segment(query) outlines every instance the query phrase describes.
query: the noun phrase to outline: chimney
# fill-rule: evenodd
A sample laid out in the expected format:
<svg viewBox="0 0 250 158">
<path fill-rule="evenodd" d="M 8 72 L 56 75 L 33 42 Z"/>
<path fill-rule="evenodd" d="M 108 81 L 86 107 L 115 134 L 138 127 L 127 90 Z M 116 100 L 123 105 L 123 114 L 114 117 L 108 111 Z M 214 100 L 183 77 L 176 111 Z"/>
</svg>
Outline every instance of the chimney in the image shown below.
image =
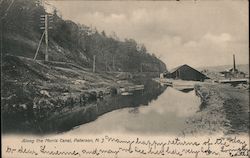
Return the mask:
<svg viewBox="0 0 250 158">
<path fill-rule="evenodd" d="M 235 60 L 235 55 L 233 53 L 233 71 L 234 73 L 236 69 Z"/>
</svg>

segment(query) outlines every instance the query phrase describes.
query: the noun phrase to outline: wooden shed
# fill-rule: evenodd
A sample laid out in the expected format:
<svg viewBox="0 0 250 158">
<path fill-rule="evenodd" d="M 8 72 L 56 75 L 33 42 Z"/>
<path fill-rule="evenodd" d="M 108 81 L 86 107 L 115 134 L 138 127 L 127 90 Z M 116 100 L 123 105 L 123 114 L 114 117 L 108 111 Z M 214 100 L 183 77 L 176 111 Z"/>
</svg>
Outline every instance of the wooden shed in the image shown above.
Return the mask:
<svg viewBox="0 0 250 158">
<path fill-rule="evenodd" d="M 195 69 L 185 64 L 175 68 L 168 72 L 165 76 L 167 78 L 179 79 L 184 80 L 201 81 L 203 82 L 205 79 L 210 79 L 207 76 Z"/>
</svg>

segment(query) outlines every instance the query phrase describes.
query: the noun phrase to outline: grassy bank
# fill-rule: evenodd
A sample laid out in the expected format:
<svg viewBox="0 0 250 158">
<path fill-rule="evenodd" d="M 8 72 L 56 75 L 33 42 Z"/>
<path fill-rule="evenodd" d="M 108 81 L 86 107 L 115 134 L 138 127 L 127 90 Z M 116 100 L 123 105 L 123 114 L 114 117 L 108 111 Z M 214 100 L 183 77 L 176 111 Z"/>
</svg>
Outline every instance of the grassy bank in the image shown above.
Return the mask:
<svg viewBox="0 0 250 158">
<path fill-rule="evenodd" d="M 72 125 L 77 125 L 91 121 L 104 113 L 120 108 L 124 105 L 120 107 L 111 101 L 108 103 L 102 100 L 109 100 L 118 93 L 120 87 L 130 86 L 136 84 L 148 84 L 151 75 L 143 74 L 132 77 L 127 73 L 115 72 L 101 72 L 93 73 L 92 70 L 81 67 L 72 63 L 35 61 L 29 58 L 13 56 L 8 55 L 4 58 L 2 66 L 3 71 L 2 86 L 2 104 L 1 108 L 3 117 L 3 132 L 28 132 L 33 133 L 48 131 L 61 131 L 71 129 Z M 97 110 L 96 106 L 97 106 L 96 102 L 99 102 Z M 126 106 L 134 104 L 128 103 Z M 49 121 L 54 123 L 48 124 Z"/>
<path fill-rule="evenodd" d="M 245 88 L 239 87 L 234 87 L 230 85 L 226 84 L 219 84 L 205 83 L 195 87 L 197 95 L 201 97 L 202 102 L 200 106 L 200 111 L 186 121 L 191 127 L 187 129 L 183 133 L 194 134 L 204 133 L 211 134 L 221 132 L 225 134 L 232 134 L 249 133 L 249 90 Z"/>
</svg>

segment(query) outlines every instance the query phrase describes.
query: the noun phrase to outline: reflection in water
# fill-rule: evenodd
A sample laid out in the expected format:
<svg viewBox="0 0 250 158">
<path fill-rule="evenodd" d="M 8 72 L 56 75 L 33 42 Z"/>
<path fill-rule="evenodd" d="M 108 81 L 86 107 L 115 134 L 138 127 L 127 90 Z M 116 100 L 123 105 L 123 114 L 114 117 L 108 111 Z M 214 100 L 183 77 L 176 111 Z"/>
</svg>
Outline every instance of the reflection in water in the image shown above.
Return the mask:
<svg viewBox="0 0 250 158">
<path fill-rule="evenodd" d="M 182 131 L 186 126 L 185 120 L 199 110 L 200 100 L 195 94 L 194 91 L 188 93 L 184 93 L 176 90 L 170 87 L 156 99 L 149 103 L 149 106 L 144 106 L 133 108 L 128 108 L 116 110 L 99 117 L 96 121 L 82 125 L 68 133 L 75 133 L 73 134 L 86 133 L 122 132 L 139 133 L 155 133 L 153 134 L 161 133 L 176 134 Z"/>
<path fill-rule="evenodd" d="M 69 111 L 65 110 L 62 114 L 56 115 L 46 120 L 40 124 L 40 128 L 42 129 L 44 133 L 64 132 L 70 130 L 75 127 L 95 120 L 102 115 L 111 111 L 115 110 L 130 107 L 134 107 L 130 109 L 130 113 L 138 113 L 139 109 L 134 108 L 142 105 L 146 106 L 149 105 L 152 100 L 157 100 L 158 96 L 162 94 L 166 88 L 159 85 L 158 83 L 154 82 L 150 79 L 145 79 L 137 84 L 144 84 L 144 90 L 134 91 L 132 95 L 124 96 L 120 95 L 110 96 L 106 96 L 102 99 L 95 102 L 93 102 L 86 106 L 74 105 L 74 109 Z"/>
<path fill-rule="evenodd" d="M 139 108 L 137 107 L 133 108 L 130 108 L 128 112 L 131 113 L 138 114 L 139 112 Z"/>
<path fill-rule="evenodd" d="M 184 90 L 179 90 L 185 93 L 187 93 L 193 91 L 195 89 L 182 89 Z"/>
</svg>

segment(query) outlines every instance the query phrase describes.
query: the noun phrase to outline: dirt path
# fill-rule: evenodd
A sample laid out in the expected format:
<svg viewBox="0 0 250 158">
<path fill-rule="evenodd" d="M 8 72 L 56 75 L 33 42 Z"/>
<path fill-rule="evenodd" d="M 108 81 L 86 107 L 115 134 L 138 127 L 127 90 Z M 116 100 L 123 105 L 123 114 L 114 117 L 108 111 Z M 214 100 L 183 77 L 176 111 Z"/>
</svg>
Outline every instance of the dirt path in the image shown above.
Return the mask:
<svg viewBox="0 0 250 158">
<path fill-rule="evenodd" d="M 197 115 L 192 116 L 186 123 L 191 126 L 184 131 L 182 131 L 186 134 L 196 134 L 200 133 L 205 134 L 221 133 L 226 134 L 232 134 L 249 133 L 249 91 L 246 89 L 242 89 L 238 88 L 225 84 L 218 84 L 206 83 L 196 87 L 197 92 L 202 98 L 202 103 L 200 107 L 200 111 L 195 114 Z"/>
</svg>

